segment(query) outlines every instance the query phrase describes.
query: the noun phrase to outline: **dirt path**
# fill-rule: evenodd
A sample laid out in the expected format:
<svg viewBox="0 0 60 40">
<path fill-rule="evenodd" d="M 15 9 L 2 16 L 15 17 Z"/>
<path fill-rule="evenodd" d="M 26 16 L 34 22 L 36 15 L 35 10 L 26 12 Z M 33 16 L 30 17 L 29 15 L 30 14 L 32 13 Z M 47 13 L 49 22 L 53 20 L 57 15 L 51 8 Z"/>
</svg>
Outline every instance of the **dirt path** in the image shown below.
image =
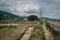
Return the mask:
<svg viewBox="0 0 60 40">
<path fill-rule="evenodd" d="M 43 32 L 44 30 L 45 39 L 48 40 L 53 40 L 53 36 L 52 36 L 50 31 L 47 29 L 46 28 L 44 23 L 44 28 Z"/>
<path fill-rule="evenodd" d="M 37 23 L 28 27 L 21 36 L 16 39 L 17 40 L 29 40 L 30 37 L 33 29 L 35 26 L 39 25 L 39 22 L 37 22 Z M 29 23 L 29 25 L 30 25 L 30 24 Z"/>
<path fill-rule="evenodd" d="M 22 35 L 27 28 L 33 25 L 34 26 L 36 24 L 30 24 L 32 23 L 28 24 L 20 24 L 16 26 L 18 27 L 14 30 L 9 31 L 7 32 L 3 32 L 5 33 L 0 32 L 0 40 L 15 40 Z M 14 23 L 14 25 L 15 25 L 15 24 Z"/>
<path fill-rule="evenodd" d="M 24 35 L 20 40 L 29 40 L 29 39 L 31 35 L 32 29 L 35 27 L 29 27 L 27 31 L 26 31 Z"/>
</svg>

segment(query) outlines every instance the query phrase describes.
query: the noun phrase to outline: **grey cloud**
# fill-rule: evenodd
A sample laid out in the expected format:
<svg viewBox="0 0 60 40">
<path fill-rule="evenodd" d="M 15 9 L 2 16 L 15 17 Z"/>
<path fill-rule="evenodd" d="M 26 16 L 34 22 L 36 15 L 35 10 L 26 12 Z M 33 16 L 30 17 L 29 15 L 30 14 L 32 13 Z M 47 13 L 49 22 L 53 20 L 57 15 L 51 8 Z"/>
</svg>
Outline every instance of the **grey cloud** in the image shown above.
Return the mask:
<svg viewBox="0 0 60 40">
<path fill-rule="evenodd" d="M 45 17 L 58 18 L 60 19 L 59 16 L 60 18 L 60 0 L 0 0 L 0 10 L 10 11 L 11 12 L 16 12 L 14 13 L 19 15 L 20 11 L 19 13 L 15 8 L 19 5 L 21 6 L 27 4 L 25 5 L 29 4 L 33 4 L 43 6 L 44 10 L 44 15 Z M 27 10 L 29 11 L 24 11 L 25 14 L 38 14 L 39 11 L 35 10 Z M 10 10 L 13 8 L 14 11 Z M 21 1 L 21 3 L 18 2 Z M 23 15 L 22 13 L 21 15 Z"/>
<path fill-rule="evenodd" d="M 36 10 L 27 10 L 29 11 L 26 11 L 23 13 L 34 14 L 39 12 Z"/>
</svg>

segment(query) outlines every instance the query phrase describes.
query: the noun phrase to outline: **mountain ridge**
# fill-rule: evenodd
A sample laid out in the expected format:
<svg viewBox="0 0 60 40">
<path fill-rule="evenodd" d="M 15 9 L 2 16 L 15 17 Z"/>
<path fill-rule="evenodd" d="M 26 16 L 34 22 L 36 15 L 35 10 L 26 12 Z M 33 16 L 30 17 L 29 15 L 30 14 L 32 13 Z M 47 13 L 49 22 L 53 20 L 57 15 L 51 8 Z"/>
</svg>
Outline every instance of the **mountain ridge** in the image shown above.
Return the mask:
<svg viewBox="0 0 60 40">
<path fill-rule="evenodd" d="M 8 21 L 9 18 L 13 19 L 17 18 L 22 19 L 22 17 L 20 17 L 9 12 L 4 11 L 0 10 L 0 20 L 4 20 L 7 19 Z"/>
</svg>

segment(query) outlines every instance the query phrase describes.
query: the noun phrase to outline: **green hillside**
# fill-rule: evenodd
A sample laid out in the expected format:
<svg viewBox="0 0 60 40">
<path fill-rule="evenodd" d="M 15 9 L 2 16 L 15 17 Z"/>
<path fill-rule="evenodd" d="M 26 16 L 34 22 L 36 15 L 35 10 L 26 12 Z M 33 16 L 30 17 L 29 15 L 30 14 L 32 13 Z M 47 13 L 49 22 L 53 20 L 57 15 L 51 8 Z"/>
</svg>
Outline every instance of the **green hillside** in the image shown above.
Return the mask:
<svg viewBox="0 0 60 40">
<path fill-rule="evenodd" d="M 1 11 L 0 9 L 0 22 L 3 21 L 19 21 L 23 20 L 23 18 L 13 14 L 9 12 Z"/>
</svg>

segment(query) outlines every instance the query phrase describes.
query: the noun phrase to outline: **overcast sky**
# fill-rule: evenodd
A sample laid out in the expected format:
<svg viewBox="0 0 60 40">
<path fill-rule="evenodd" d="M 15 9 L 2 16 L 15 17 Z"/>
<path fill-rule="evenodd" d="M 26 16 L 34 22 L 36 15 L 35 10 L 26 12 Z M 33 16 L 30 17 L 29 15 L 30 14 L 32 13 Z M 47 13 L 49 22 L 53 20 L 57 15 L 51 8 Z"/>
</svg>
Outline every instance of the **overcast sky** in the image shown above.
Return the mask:
<svg viewBox="0 0 60 40">
<path fill-rule="evenodd" d="M 60 19 L 60 0 L 0 0 L 0 10 L 2 10 L 7 11 L 19 16 L 23 16 L 36 15 L 39 17 L 40 16 L 39 14 L 41 7 L 42 9 L 44 18 L 45 17 L 53 18 Z"/>
</svg>

